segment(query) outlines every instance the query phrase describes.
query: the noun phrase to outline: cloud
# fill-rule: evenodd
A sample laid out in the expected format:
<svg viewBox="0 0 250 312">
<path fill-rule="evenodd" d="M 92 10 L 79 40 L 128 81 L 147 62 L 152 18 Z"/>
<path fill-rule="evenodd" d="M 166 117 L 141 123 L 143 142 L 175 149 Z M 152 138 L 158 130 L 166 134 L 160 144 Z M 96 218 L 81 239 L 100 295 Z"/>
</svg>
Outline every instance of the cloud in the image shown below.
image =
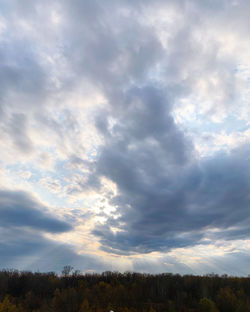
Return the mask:
<svg viewBox="0 0 250 312">
<path fill-rule="evenodd" d="M 54 240 L 48 238 L 43 234 L 54 233 L 52 234 L 68 232 L 73 229 L 72 225 L 53 216 L 47 212 L 45 207 L 29 194 L 24 192 L 1 190 L 0 195 L 0 238 L 1 268 L 10 268 L 47 271 L 50 270 L 60 272 L 63 266 L 69 264 L 73 265 L 78 269 L 85 271 L 89 270 L 100 271 L 104 270 L 104 262 L 100 262 L 95 256 L 87 255 L 81 255 L 77 254 L 73 247 L 65 243 L 60 243 Z"/>
<path fill-rule="evenodd" d="M 40 184 L 46 188 L 51 192 L 53 193 L 57 193 L 61 191 L 62 187 L 59 180 L 55 179 L 53 179 L 46 177 L 48 178 L 42 178 L 39 182 Z"/>
<path fill-rule="evenodd" d="M 64 265 L 70 264 L 84 272 L 90 270 L 100 272 L 105 270 L 105 263 L 98 260 L 97 257 L 89 255 L 80 255 L 69 245 L 56 242 L 41 235 L 40 233 L 24 228 L 19 229 L 15 228 L 8 229 L 0 228 L 1 237 L 0 241 L 1 263 L 0 267 L 5 269 L 8 268 L 13 268 L 23 270 L 31 270 L 36 271 L 38 270 L 43 272 L 52 271 L 60 272 Z"/>
<path fill-rule="evenodd" d="M 53 233 L 59 233 L 72 230 L 72 226 L 66 222 L 57 219 L 46 212 L 46 208 L 31 196 L 28 193 L 15 191 L 10 191 L 0 190 L 0 226 L 5 227 L 28 227 L 37 230 Z"/>
<path fill-rule="evenodd" d="M 97 270 L 99 265 L 102 269 L 102 264 L 98 262 L 95 258 L 88 255 L 84 256 L 79 255 L 74 251 L 73 247 L 64 243 L 60 243 L 46 237 L 45 234 L 51 233 L 54 234 L 60 234 L 74 230 L 70 223 L 61 220 L 47 212 L 48 209 L 36 199 L 26 192 L 1 190 L 0 193 L 0 240 L 1 268 L 11 268 L 35 270 L 39 269 L 43 271 L 51 270 L 60 271 L 63 266 L 69 263 L 75 264 L 77 268 L 84 270 L 92 269 Z"/>
<path fill-rule="evenodd" d="M 55 206 L 65 204 L 71 212 L 84 213 L 89 217 L 84 234 L 99 241 L 101 253 L 133 256 L 153 252 L 167 253 L 171 250 L 193 248 L 199 244 L 248 238 L 249 171 L 248 163 L 249 93 L 249 45 L 247 40 L 249 25 L 249 4 L 243 1 L 163 1 L 92 1 L 28 1 L 20 3 L 13 0 L 3 2 L 3 11 L 0 17 L 0 131 L 1 164 L 11 184 L 22 189 L 27 186 L 45 201 L 55 201 Z M 15 265 L 19 256 L 42 267 L 50 266 L 44 255 L 49 252 L 51 260 L 62 264 L 64 257 L 73 263 L 81 259 L 70 246 L 62 246 L 44 237 L 49 233 L 57 233 L 62 236 L 74 230 L 70 223 L 49 214 L 46 207 L 25 191 L 0 191 L 0 226 L 8 240 L 2 242 L 2 248 L 8 250 L 5 264 L 10 258 Z M 20 174 L 20 170 L 28 172 L 30 177 L 23 185 L 15 176 Z M 143 263 L 138 261 L 134 268 L 144 267 L 153 270 L 151 262 Z M 86 262 L 90 264 L 92 257 L 85 255 Z M 39 250 L 43 251 L 43 257 L 38 261 Z M 49 189 L 51 194 L 42 190 L 41 185 Z M 97 268 L 103 266 L 98 262 L 94 262 Z M 218 128 L 223 135 L 217 136 Z M 239 141 L 239 132 L 244 134 Z"/>
<path fill-rule="evenodd" d="M 157 149 L 147 149 L 146 142 L 135 147 L 137 153 L 133 154 L 121 144 L 114 149 L 119 156 L 109 161 L 100 157 L 100 161 L 106 172 L 100 172 L 117 184 L 120 193 L 110 201 L 117 209 L 118 218 L 108 217 L 107 223 L 98 225 L 93 232 L 100 240 L 104 250 L 115 253 L 145 253 L 155 251 L 167 251 L 173 248 L 192 246 L 199 244 L 207 244 L 207 238 L 211 241 L 242 239 L 248 239 L 250 234 L 247 225 L 249 221 L 248 211 L 249 201 L 249 183 L 248 148 L 244 146 L 235 150 L 228 155 L 218 153 L 215 157 L 202 160 L 186 167 L 184 171 L 179 172 L 175 168 L 171 171 L 161 166 L 161 158 L 157 154 Z M 145 167 L 141 168 L 143 163 L 140 158 L 140 152 L 145 151 L 143 155 L 151 161 L 146 162 Z M 166 154 L 164 158 L 166 164 L 168 159 Z M 111 228 L 119 229 L 114 233 Z M 109 150 L 109 157 L 114 154 Z"/>
</svg>

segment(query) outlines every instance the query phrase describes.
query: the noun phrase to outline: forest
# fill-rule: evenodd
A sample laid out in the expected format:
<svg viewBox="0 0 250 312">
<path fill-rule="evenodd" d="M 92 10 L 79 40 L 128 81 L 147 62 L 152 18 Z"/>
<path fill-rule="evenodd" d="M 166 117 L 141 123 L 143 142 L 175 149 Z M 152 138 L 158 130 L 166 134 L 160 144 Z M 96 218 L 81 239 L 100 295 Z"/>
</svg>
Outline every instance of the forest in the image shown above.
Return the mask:
<svg viewBox="0 0 250 312">
<path fill-rule="evenodd" d="M 102 312 L 106 311 L 123 312 L 220 312 L 250 312 L 250 277 L 239 277 L 211 274 L 202 276 L 165 273 L 155 275 L 130 272 L 121 273 L 108 271 L 101 274 L 93 273 L 83 274 L 69 266 L 65 266 L 60 275 L 53 272 L 46 273 L 12 270 L 0 270 L 0 312 L 93 312 Z"/>
</svg>

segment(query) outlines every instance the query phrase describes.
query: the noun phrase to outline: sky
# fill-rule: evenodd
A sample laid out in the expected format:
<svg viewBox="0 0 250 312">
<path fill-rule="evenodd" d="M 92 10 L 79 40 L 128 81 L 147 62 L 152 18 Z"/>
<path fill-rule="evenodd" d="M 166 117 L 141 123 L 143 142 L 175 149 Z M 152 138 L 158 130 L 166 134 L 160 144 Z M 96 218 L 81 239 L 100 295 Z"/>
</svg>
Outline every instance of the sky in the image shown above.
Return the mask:
<svg viewBox="0 0 250 312">
<path fill-rule="evenodd" d="M 245 276 L 249 274 L 250 248 L 250 61 L 249 20 L 250 0 L 136 0 L 36 0 L 1 0 L 0 8 L 0 269 L 13 268 L 23 270 L 60 272 L 63 266 L 70 265 L 83 272 L 126 271 L 157 273 L 204 274 L 213 273 Z"/>
</svg>

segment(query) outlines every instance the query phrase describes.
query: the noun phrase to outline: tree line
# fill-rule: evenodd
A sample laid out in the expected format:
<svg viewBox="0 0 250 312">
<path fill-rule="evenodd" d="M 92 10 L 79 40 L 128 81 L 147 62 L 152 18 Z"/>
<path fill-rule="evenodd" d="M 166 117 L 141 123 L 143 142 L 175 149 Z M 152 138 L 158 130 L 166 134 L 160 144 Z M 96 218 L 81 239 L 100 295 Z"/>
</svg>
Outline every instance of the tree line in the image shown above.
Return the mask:
<svg viewBox="0 0 250 312">
<path fill-rule="evenodd" d="M 100 312 L 108 311 L 121 312 L 239 312 L 250 312 L 250 277 L 220 276 L 213 274 L 203 276 L 185 275 L 166 273 L 154 275 L 129 272 L 122 273 L 116 272 L 104 272 L 100 274 L 82 274 L 78 271 L 73 271 L 71 266 L 66 266 L 60 275 L 53 272 L 44 273 L 13 270 L 0 270 L 0 312 Z"/>
</svg>

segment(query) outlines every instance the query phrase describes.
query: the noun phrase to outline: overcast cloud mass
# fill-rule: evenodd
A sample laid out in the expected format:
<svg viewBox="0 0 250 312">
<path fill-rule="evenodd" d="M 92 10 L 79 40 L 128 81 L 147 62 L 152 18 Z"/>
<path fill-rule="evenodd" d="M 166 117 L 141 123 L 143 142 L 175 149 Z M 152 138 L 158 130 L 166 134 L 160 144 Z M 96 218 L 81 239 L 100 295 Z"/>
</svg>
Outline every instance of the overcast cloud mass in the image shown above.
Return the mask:
<svg viewBox="0 0 250 312">
<path fill-rule="evenodd" d="M 242 275 L 249 275 L 250 245 L 250 84 L 249 1 L 147 0 L 129 1 L 73 0 L 34 1 L 2 0 L 0 6 L 0 260 L 0 268 L 30 269 L 44 271 L 60 271 L 64 265 L 71 265 L 85 272 L 112 270 L 150 272 L 171 272 L 199 274 L 212 273 Z"/>
</svg>

